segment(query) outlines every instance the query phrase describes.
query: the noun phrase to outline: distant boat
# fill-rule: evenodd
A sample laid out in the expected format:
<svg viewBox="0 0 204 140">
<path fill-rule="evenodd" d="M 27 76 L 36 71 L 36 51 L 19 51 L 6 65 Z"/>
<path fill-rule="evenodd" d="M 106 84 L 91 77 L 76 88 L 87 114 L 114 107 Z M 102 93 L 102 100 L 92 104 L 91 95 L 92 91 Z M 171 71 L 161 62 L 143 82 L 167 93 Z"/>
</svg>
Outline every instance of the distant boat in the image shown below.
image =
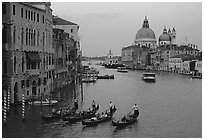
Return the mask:
<svg viewBox="0 0 204 140">
<path fill-rule="evenodd" d="M 109 68 L 116 69 L 119 67 L 124 67 L 126 65 L 122 64 L 105 64 L 105 68 Z"/>
<path fill-rule="evenodd" d="M 144 73 L 142 77 L 142 78 L 144 81 L 155 82 L 156 80 L 155 73 Z"/>
<path fill-rule="evenodd" d="M 49 106 L 54 105 L 59 101 L 55 100 L 51 100 L 45 99 L 41 101 L 37 100 L 39 101 L 33 101 L 32 104 L 33 105 L 39 106 L 37 105 Z"/>
<path fill-rule="evenodd" d="M 126 73 L 129 71 L 125 68 L 127 67 L 118 67 L 117 70 L 117 72 L 121 72 Z"/>
</svg>

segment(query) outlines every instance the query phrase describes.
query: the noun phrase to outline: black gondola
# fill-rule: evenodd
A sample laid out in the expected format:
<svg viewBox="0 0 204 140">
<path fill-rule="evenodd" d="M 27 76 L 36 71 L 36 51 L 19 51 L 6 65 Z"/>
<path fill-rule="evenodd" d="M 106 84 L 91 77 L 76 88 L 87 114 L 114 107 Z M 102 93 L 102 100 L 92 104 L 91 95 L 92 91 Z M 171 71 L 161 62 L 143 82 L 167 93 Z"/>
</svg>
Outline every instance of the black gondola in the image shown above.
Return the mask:
<svg viewBox="0 0 204 140">
<path fill-rule="evenodd" d="M 75 113 L 78 108 L 79 107 L 75 106 L 71 109 L 67 108 L 60 108 L 53 112 L 52 113 L 52 114 L 43 115 L 41 116 L 42 120 L 46 121 L 50 121 L 54 120 L 59 119 L 63 116 L 67 116 L 73 113 Z"/>
<path fill-rule="evenodd" d="M 114 75 L 105 75 L 103 76 L 97 76 L 97 79 L 114 79 Z"/>
<path fill-rule="evenodd" d="M 95 116 L 95 114 L 98 110 L 99 109 L 99 105 L 96 105 L 98 106 L 94 109 L 90 111 L 84 111 L 75 113 L 65 117 L 64 116 L 62 117 L 63 121 L 65 121 L 74 122 L 79 121 L 83 119 L 89 118 Z"/>
<path fill-rule="evenodd" d="M 133 114 L 131 115 L 129 114 L 125 116 L 125 119 L 124 117 L 121 119 L 117 121 L 112 121 L 112 125 L 114 126 L 121 127 L 131 124 L 137 121 L 137 117 L 139 116 L 139 112 L 138 110 L 137 114 Z"/>
<path fill-rule="evenodd" d="M 103 113 L 101 114 L 96 115 L 96 117 L 88 119 L 82 120 L 82 125 L 90 126 L 99 124 L 99 123 L 107 121 L 112 119 L 113 114 L 115 113 L 117 109 L 114 107 L 111 113 L 109 110 L 109 112 L 103 111 L 105 112 L 101 112 Z"/>
</svg>

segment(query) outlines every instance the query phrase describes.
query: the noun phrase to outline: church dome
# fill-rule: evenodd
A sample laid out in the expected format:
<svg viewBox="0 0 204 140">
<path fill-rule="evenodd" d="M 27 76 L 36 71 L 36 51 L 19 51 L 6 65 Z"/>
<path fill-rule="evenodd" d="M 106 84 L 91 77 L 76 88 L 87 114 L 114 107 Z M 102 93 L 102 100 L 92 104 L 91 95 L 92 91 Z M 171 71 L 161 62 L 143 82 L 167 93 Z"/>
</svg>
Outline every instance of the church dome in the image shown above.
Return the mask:
<svg viewBox="0 0 204 140">
<path fill-rule="evenodd" d="M 137 32 L 136 36 L 136 40 L 141 39 L 154 39 L 155 40 L 156 39 L 155 34 L 152 29 L 149 28 L 149 24 L 146 15 L 145 17 L 142 28 Z"/>
<path fill-rule="evenodd" d="M 156 39 L 155 35 L 152 29 L 148 28 L 142 28 L 137 32 L 136 37 L 136 39 Z"/>
<path fill-rule="evenodd" d="M 162 33 L 159 37 L 159 41 L 171 41 L 171 38 L 169 34 L 167 34 L 167 31 L 165 27 L 164 26 L 163 35 Z"/>
</svg>

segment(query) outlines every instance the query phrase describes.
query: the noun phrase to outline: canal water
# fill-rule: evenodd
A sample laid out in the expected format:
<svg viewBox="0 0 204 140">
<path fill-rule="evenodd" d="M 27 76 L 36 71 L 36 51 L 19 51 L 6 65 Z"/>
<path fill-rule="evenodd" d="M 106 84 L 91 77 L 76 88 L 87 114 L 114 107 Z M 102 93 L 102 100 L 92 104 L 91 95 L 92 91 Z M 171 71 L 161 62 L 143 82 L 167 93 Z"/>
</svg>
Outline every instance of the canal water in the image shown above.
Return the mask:
<svg viewBox="0 0 204 140">
<path fill-rule="evenodd" d="M 114 75 L 115 79 L 110 80 L 100 79 L 93 83 L 88 84 L 84 83 L 82 87 L 78 85 L 77 89 L 77 93 L 74 92 L 73 85 L 70 85 L 62 89 L 63 97 L 63 101 L 58 104 L 56 108 L 59 106 L 73 106 L 73 102 L 75 97 L 78 99 L 79 105 L 79 110 L 84 110 L 89 108 L 93 100 L 101 106 L 98 112 L 108 109 L 111 100 L 118 110 L 114 115 L 114 119 L 118 119 L 120 117 L 129 113 L 135 103 L 139 106 L 140 114 L 137 122 L 121 129 L 117 129 L 111 125 L 111 121 L 105 122 L 92 127 L 85 127 L 79 122 L 76 123 L 63 125 L 63 121 L 59 120 L 49 123 L 43 123 L 40 117 L 40 112 L 45 113 L 49 112 L 53 107 L 27 107 L 26 112 L 27 112 L 25 122 L 21 121 L 20 113 L 21 111 L 20 107 L 12 108 L 8 118 L 7 125 L 2 127 L 2 137 L 35 137 L 48 138 L 52 137 L 57 138 L 118 138 L 116 137 L 125 138 L 202 138 L 202 80 L 191 79 L 187 76 L 172 73 L 162 72 L 155 73 L 157 79 L 155 83 L 150 83 L 144 82 L 141 78 L 143 71 L 130 71 L 127 73 L 120 73 L 113 69 L 106 69 L 98 65 L 91 65 L 99 70 L 99 75 Z"/>
</svg>

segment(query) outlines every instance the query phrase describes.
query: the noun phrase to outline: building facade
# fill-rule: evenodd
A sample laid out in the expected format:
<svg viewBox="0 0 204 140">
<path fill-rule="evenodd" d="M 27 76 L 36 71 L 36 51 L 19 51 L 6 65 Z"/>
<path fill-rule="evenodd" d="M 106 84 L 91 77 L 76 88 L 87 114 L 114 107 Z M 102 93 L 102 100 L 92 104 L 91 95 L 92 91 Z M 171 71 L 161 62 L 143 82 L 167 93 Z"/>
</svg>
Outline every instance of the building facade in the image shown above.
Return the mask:
<svg viewBox="0 0 204 140">
<path fill-rule="evenodd" d="M 6 85 L 10 85 L 11 89 L 11 103 L 16 103 L 22 100 L 22 93 L 25 93 L 25 99 L 41 98 L 44 96 L 48 96 L 51 90 L 53 80 L 54 66 L 54 49 L 52 46 L 52 9 L 50 8 L 51 4 L 48 2 L 38 2 L 34 3 L 30 2 L 2 2 L 2 22 L 3 26 L 2 33 L 3 38 L 2 42 L 3 62 L 3 81 L 6 81 L 3 84 L 3 89 L 7 89 Z"/>
</svg>

